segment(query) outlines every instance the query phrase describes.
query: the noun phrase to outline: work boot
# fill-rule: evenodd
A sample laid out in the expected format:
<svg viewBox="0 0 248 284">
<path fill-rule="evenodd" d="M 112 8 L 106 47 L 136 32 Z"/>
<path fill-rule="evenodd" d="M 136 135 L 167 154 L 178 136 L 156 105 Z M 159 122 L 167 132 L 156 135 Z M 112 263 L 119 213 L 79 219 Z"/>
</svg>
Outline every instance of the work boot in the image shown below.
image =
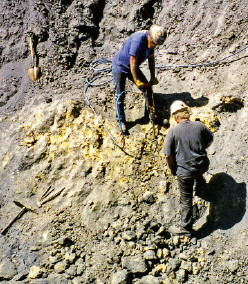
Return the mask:
<svg viewBox="0 0 248 284">
<path fill-rule="evenodd" d="M 171 235 L 184 236 L 190 236 L 188 237 L 192 236 L 192 235 L 194 231 L 192 229 L 190 230 L 184 228 L 178 225 L 173 225 L 168 228 L 169 233 L 173 234 Z"/>
</svg>

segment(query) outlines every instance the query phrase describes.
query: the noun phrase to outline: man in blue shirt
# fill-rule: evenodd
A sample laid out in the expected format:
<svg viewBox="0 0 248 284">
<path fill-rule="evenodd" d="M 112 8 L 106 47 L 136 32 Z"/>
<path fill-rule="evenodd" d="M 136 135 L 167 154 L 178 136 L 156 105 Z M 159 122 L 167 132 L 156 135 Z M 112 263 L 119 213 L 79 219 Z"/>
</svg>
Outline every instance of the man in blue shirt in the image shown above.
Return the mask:
<svg viewBox="0 0 248 284">
<path fill-rule="evenodd" d="M 133 34 L 126 40 L 119 51 L 112 60 L 112 70 L 115 86 L 115 94 L 116 116 L 118 122 L 119 122 L 124 133 L 126 132 L 126 121 L 124 109 L 125 87 L 126 78 L 128 78 L 136 84 L 139 89 L 143 90 L 147 89 L 149 107 L 152 108 L 152 85 L 157 84 L 158 82 L 155 76 L 155 67 L 154 50 L 155 46 L 160 45 L 163 43 L 167 35 L 165 30 L 163 27 L 156 25 L 152 25 L 148 31 L 140 31 Z M 150 71 L 150 81 L 148 81 L 142 72 L 139 67 L 147 58 Z"/>
<path fill-rule="evenodd" d="M 209 160 L 205 149 L 210 146 L 213 140 L 213 133 L 202 123 L 198 121 L 190 121 L 190 116 L 189 109 L 183 101 L 175 100 L 171 106 L 171 113 L 178 124 L 174 127 L 170 128 L 167 133 L 165 140 L 163 152 L 166 156 L 167 163 L 173 175 L 177 175 L 178 184 L 180 193 L 181 213 L 181 223 L 178 227 L 177 225 L 169 227 L 169 233 L 176 235 L 186 235 L 190 236 L 193 232 L 192 228 L 193 222 L 192 206 L 193 194 L 193 188 L 194 182 L 201 183 L 203 182 L 203 178 L 202 174 L 208 170 L 209 164 Z"/>
</svg>

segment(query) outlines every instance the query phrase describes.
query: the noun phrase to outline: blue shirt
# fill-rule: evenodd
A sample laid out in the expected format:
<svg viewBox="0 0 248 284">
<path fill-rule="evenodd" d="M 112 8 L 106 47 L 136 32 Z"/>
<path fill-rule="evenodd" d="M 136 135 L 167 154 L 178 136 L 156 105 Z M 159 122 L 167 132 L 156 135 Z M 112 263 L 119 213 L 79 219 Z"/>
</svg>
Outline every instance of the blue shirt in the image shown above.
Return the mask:
<svg viewBox="0 0 248 284">
<path fill-rule="evenodd" d="M 128 73 L 130 72 L 130 56 L 134 56 L 137 58 L 137 62 L 138 66 L 142 64 L 150 55 L 154 54 L 154 49 L 149 49 L 148 46 L 148 31 L 139 31 L 134 33 L 124 42 L 124 43 L 119 51 L 115 56 L 112 61 L 113 69 L 114 69 L 119 72 Z"/>
</svg>

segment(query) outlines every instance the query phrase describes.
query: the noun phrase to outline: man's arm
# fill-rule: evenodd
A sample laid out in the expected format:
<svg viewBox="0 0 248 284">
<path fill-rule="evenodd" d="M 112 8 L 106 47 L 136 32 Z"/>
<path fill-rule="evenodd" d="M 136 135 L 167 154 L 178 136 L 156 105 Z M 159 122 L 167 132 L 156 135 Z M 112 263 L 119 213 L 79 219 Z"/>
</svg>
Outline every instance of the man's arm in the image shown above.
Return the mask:
<svg viewBox="0 0 248 284">
<path fill-rule="evenodd" d="M 130 70 L 133 77 L 134 81 L 138 88 L 142 89 L 143 88 L 149 87 L 149 83 L 142 82 L 138 77 L 137 72 L 138 68 L 137 59 L 136 57 L 131 55 L 130 58 Z"/>
<path fill-rule="evenodd" d="M 164 143 L 164 147 L 162 151 L 162 153 L 166 155 L 166 161 L 169 168 L 171 172 L 171 174 L 176 175 L 177 165 L 175 157 L 175 144 L 173 132 L 173 128 L 172 128 L 167 132 Z"/>
<path fill-rule="evenodd" d="M 137 71 L 138 66 L 137 65 L 137 59 L 136 57 L 131 55 L 130 58 L 130 70 L 132 75 L 135 82 L 138 80 Z"/>
<path fill-rule="evenodd" d="M 154 54 L 153 54 L 149 56 L 148 59 L 148 64 L 150 72 L 151 79 L 150 80 L 152 83 L 155 79 L 155 59 Z"/>
<path fill-rule="evenodd" d="M 172 175 L 176 175 L 176 165 L 175 160 L 173 156 L 166 155 L 166 161 L 169 168 L 172 174 Z"/>
<path fill-rule="evenodd" d="M 209 147 L 212 143 L 213 141 L 214 135 L 210 129 L 203 124 L 204 129 L 203 134 L 203 138 L 204 140 L 202 141 L 205 141 L 205 149 Z"/>
<path fill-rule="evenodd" d="M 207 148 L 212 144 L 213 140 L 213 139 L 207 143 L 206 148 Z"/>
</svg>

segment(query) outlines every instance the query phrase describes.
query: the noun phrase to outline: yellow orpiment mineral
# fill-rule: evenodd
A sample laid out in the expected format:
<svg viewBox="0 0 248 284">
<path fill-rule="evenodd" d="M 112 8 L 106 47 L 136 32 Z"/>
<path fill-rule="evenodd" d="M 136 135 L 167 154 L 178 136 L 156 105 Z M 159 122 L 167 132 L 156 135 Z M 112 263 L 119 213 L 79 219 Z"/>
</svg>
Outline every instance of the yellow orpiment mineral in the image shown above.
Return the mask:
<svg viewBox="0 0 248 284">
<path fill-rule="evenodd" d="M 32 266 L 30 269 L 28 276 L 29 279 L 33 279 L 38 278 L 41 274 L 42 271 L 40 267 L 38 266 Z"/>
</svg>

